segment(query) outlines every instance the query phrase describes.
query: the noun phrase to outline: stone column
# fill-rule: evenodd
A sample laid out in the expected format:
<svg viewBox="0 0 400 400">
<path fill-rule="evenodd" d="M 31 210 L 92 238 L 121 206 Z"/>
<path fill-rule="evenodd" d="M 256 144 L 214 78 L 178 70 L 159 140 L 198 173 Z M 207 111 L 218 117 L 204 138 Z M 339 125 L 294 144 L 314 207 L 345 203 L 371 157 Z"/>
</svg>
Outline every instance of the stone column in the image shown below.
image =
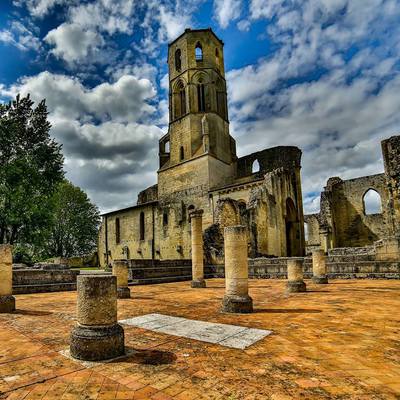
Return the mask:
<svg viewBox="0 0 400 400">
<path fill-rule="evenodd" d="M 252 299 L 248 294 L 248 269 L 247 246 L 247 234 L 245 226 L 231 226 L 225 228 L 224 233 L 225 265 L 225 276 L 226 288 L 225 295 L 222 302 L 222 311 L 232 313 L 249 313 L 253 311 L 253 303 Z"/>
<path fill-rule="evenodd" d="M 206 288 L 206 283 L 204 279 L 204 262 L 203 245 L 203 241 L 202 220 L 203 210 L 199 209 L 190 212 L 191 224 L 191 231 L 192 253 L 192 277 L 191 288 Z"/>
<path fill-rule="evenodd" d="M 128 262 L 125 260 L 113 260 L 112 274 L 117 277 L 117 298 L 122 299 L 130 298 L 130 290 L 128 286 Z"/>
<path fill-rule="evenodd" d="M 15 299 L 12 295 L 12 245 L 0 245 L 0 313 L 12 313 L 15 309 Z"/>
<path fill-rule="evenodd" d="M 326 265 L 326 259 L 325 252 L 321 249 L 317 249 L 312 251 L 312 259 L 313 277 L 312 279 L 314 283 L 319 284 L 328 284 L 328 281 Z"/>
<path fill-rule="evenodd" d="M 124 330 L 117 322 L 117 279 L 115 276 L 93 275 L 82 275 L 77 278 L 77 326 L 72 330 L 70 344 L 70 352 L 72 357 L 88 361 L 99 361 L 114 358 L 124 354 Z"/>
<path fill-rule="evenodd" d="M 287 265 L 287 276 L 288 274 L 287 290 L 289 293 L 300 292 L 306 292 L 306 285 L 303 279 L 303 258 L 293 258 L 288 260 Z"/>
</svg>

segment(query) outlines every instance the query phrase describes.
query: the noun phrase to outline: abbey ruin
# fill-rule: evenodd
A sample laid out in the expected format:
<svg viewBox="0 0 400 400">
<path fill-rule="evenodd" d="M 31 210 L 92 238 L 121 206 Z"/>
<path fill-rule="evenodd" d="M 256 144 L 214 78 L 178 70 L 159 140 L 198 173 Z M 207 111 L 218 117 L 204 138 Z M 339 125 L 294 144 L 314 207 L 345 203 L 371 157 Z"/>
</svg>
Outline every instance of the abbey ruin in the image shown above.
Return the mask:
<svg viewBox="0 0 400 400">
<path fill-rule="evenodd" d="M 168 50 L 169 84 L 169 131 L 159 142 L 159 160 L 158 183 L 140 192 L 136 205 L 104 214 L 99 236 L 98 254 L 101 267 L 111 266 L 114 260 L 122 259 L 129 260 L 132 269 L 136 269 L 138 278 L 145 278 L 145 273 L 141 269 L 147 266 L 165 266 L 171 268 L 189 268 L 191 261 L 191 224 L 189 212 L 198 209 L 204 210 L 203 221 L 205 263 L 210 266 L 224 265 L 223 232 L 225 227 L 240 224 L 246 226 L 248 234 L 248 257 L 258 265 L 262 259 L 267 269 L 271 258 L 303 256 L 320 247 L 326 252 L 338 248 L 361 248 L 383 240 L 378 247 L 378 252 L 398 252 L 398 242 L 400 215 L 400 136 L 395 136 L 382 142 L 385 173 L 344 181 L 339 178 L 330 178 L 321 196 L 321 210 L 319 214 L 303 215 L 301 180 L 301 150 L 294 146 L 281 146 L 267 149 L 242 157 L 237 157 L 235 139 L 230 135 L 224 65 L 223 43 L 211 29 L 187 30 L 171 43 Z M 381 197 L 382 211 L 369 216 L 364 206 L 364 197 L 369 190 L 375 190 Z M 306 223 L 307 239 L 306 244 L 304 223 Z"/>
<path fill-rule="evenodd" d="M 168 46 L 170 131 L 159 141 L 158 183 L 140 192 L 136 205 L 104 214 L 98 238 L 98 257 L 86 257 L 94 266 L 87 268 L 83 258 L 55 259 L 33 265 L 13 264 L 12 246 L 0 244 L 0 399 L 147 399 L 152 400 L 249 399 L 400 399 L 399 327 L 400 287 L 400 135 L 382 141 L 384 173 L 348 180 L 330 178 L 321 196 L 321 208 L 319 214 L 303 215 L 301 180 L 301 150 L 295 146 L 267 148 L 238 159 L 234 137 L 230 136 L 222 43 L 210 29 L 187 30 Z M 376 207 L 371 212 L 367 198 L 375 193 Z"/>
<path fill-rule="evenodd" d="M 159 260 L 187 260 L 191 259 L 189 212 L 193 209 L 204 209 L 203 226 L 207 243 L 206 256 L 209 263 L 223 263 L 223 251 L 222 234 L 224 227 L 241 223 L 248 227 L 249 237 L 249 256 L 302 256 L 305 250 L 304 229 L 300 173 L 301 151 L 296 147 L 278 147 L 267 149 L 239 158 L 236 154 L 236 143 L 229 130 L 223 44 L 210 29 L 198 30 L 187 30 L 169 45 L 168 57 L 170 94 L 169 99 L 170 122 L 168 133 L 159 140 L 159 159 L 158 184 L 139 193 L 137 205 L 105 214 L 99 238 L 99 253 L 101 266 L 110 265 L 114 259 Z"/>
</svg>

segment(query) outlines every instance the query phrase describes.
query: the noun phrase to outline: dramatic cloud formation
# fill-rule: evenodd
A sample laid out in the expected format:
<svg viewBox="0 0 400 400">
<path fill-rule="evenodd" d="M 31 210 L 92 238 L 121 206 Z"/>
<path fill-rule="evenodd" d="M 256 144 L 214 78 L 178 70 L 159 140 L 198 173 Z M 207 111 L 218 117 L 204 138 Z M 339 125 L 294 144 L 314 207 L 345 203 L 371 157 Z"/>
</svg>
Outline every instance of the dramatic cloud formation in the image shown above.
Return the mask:
<svg viewBox="0 0 400 400">
<path fill-rule="evenodd" d="M 343 179 L 382 171 L 378 141 L 399 131 L 400 122 L 400 98 L 396 93 L 400 92 L 399 63 L 400 47 L 397 39 L 400 33 L 400 11 L 397 1 L 372 0 L 302 1 L 289 2 L 278 0 L 268 2 L 252 0 L 250 7 L 249 21 L 266 19 L 268 36 L 279 46 L 274 53 L 254 64 L 228 73 L 231 105 L 231 117 L 235 131 L 240 134 L 238 141 L 240 152 L 245 153 L 264 147 L 281 144 L 295 144 L 304 150 L 303 163 L 303 189 L 306 195 L 306 210 L 315 211 L 318 207 L 319 192 L 329 176 L 340 175 Z M 371 45 L 371 32 L 375 43 Z"/>
<path fill-rule="evenodd" d="M 379 143 L 381 139 L 400 132 L 400 0 L 211 0 L 150 0 L 143 2 L 128 0 L 5 0 L 11 3 L 8 20 L 0 28 L 0 46 L 5 78 L 13 66 L 21 68 L 20 77 L 0 80 L 0 98 L 5 100 L 19 92 L 30 93 L 36 101 L 46 97 L 53 126 L 52 133 L 63 146 L 69 178 L 88 192 L 103 211 L 135 204 L 137 192 L 156 182 L 158 139 L 166 131 L 168 123 L 168 80 L 166 60 L 167 44 L 188 28 L 205 28 L 210 24 L 218 36 L 225 41 L 225 58 L 229 95 L 229 112 L 232 135 L 237 139 L 239 155 L 278 145 L 295 145 L 303 149 L 302 174 L 303 190 L 306 213 L 319 209 L 319 193 L 330 176 L 353 177 L 383 172 Z M 34 63 L 24 69 L 18 57 L 8 58 L 10 48 L 23 54 L 33 54 Z"/>
<path fill-rule="evenodd" d="M 52 125 L 52 134 L 58 142 L 63 144 L 63 151 L 66 156 L 66 168 L 68 176 L 74 183 L 82 187 L 105 208 L 114 208 L 116 203 L 120 206 L 129 206 L 135 202 L 135 194 L 140 190 L 154 183 L 157 166 L 156 150 L 158 138 L 162 135 L 162 130 L 145 122 L 155 111 L 154 107 L 148 103 L 155 96 L 155 91 L 150 81 L 125 74 L 114 83 L 104 83 L 90 89 L 85 87 L 76 79 L 63 75 L 58 75 L 44 72 L 34 77 L 24 78 L 10 88 L 6 94 L 13 96 L 18 93 L 25 95 L 30 93 L 33 100 L 37 101 L 46 98 Z M 109 196 L 116 191 L 115 195 Z"/>
</svg>

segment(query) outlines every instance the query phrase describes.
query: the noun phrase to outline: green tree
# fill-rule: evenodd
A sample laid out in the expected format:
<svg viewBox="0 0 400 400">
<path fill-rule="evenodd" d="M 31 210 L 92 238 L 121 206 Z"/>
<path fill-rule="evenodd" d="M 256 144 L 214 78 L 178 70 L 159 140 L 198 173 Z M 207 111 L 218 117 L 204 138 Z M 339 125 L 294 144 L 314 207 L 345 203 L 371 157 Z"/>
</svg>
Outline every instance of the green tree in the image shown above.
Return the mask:
<svg viewBox="0 0 400 400">
<path fill-rule="evenodd" d="M 12 244 L 24 242 L 32 245 L 41 240 L 44 231 L 48 225 L 51 215 L 49 204 L 56 186 L 63 178 L 63 157 L 61 151 L 61 146 L 51 139 L 49 133 L 51 126 L 47 118 L 48 114 L 45 100 L 41 101 L 35 109 L 29 95 L 22 98 L 18 95 L 15 100 L 7 104 L 0 104 L 0 243 L 8 243 Z"/>
<path fill-rule="evenodd" d="M 91 252 L 97 247 L 97 234 L 100 221 L 100 217 L 98 209 L 95 205 L 91 203 L 88 197 L 84 191 L 65 180 L 59 184 L 57 190 L 54 194 L 52 200 L 52 211 L 53 219 L 47 242 L 47 252 L 49 256 L 59 256 L 63 257 L 80 256 Z"/>
</svg>

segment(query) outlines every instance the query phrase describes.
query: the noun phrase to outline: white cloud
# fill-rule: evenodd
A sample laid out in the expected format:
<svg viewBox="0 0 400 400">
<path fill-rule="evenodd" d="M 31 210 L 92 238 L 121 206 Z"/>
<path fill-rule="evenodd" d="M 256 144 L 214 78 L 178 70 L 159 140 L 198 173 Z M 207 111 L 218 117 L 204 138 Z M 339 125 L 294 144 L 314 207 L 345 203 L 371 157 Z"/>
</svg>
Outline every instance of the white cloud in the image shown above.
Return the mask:
<svg viewBox="0 0 400 400">
<path fill-rule="evenodd" d="M 65 117 L 82 120 L 90 120 L 94 119 L 105 121 L 112 119 L 116 121 L 127 122 L 136 121 L 154 112 L 154 107 L 148 103 L 156 94 L 155 90 L 150 81 L 129 75 L 123 76 L 113 83 L 103 83 L 91 89 L 84 87 L 78 79 L 62 75 L 53 74 L 46 71 L 35 76 L 22 78 L 18 83 L 2 93 L 3 95 L 20 93 L 24 95 L 30 93 L 33 100 L 38 101 L 46 97 L 48 106 L 52 114 L 58 117 Z"/>
<path fill-rule="evenodd" d="M 217 20 L 219 24 L 223 29 L 227 28 L 231 21 L 233 21 L 239 18 L 241 14 L 242 4 L 242 0 L 214 0 L 214 15 Z"/>
<path fill-rule="evenodd" d="M 282 0 L 252 0 L 250 4 L 250 20 L 266 20 L 266 31 L 277 50 L 267 57 L 261 59 L 255 64 L 231 71 L 227 75 L 229 92 L 231 129 L 237 137 L 240 155 L 264 148 L 279 145 L 295 145 L 303 149 L 303 188 L 306 212 L 315 212 L 321 190 L 330 176 L 340 176 L 344 179 L 381 172 L 383 168 L 379 140 L 400 132 L 400 97 L 395 93 L 400 93 L 400 80 L 398 74 L 400 47 L 397 39 L 400 34 L 400 27 L 396 22 L 400 17 L 400 8 L 397 0 L 296 0 L 289 2 Z"/>
<path fill-rule="evenodd" d="M 156 109 L 149 103 L 157 93 L 149 80 L 137 78 L 131 75 L 121 76 L 115 83 L 104 83 L 92 88 L 85 87 L 78 79 L 63 75 L 58 75 L 47 72 L 43 72 L 38 75 L 21 79 L 18 83 L 9 87 L 0 86 L 0 95 L 14 96 L 18 93 L 25 95 L 30 92 L 32 100 L 37 102 L 45 98 L 50 113 L 48 118 L 52 124 L 51 132 L 58 142 L 63 144 L 63 152 L 66 158 L 65 166 L 68 178 L 75 184 L 87 190 L 92 199 L 100 206 L 103 211 L 136 204 L 135 193 L 156 182 L 157 156 L 157 140 L 163 133 L 161 129 L 147 121 Z"/>
<path fill-rule="evenodd" d="M 88 30 L 84 30 L 80 25 L 63 23 L 56 28 L 48 32 L 48 33 L 44 39 L 47 43 L 55 47 L 50 51 L 58 58 L 60 58 L 71 64 L 88 58 L 97 56 L 104 42 L 101 36 L 95 32 Z"/>
<path fill-rule="evenodd" d="M 155 84 L 156 76 L 158 72 L 156 67 L 154 65 L 144 62 L 143 62 L 139 64 L 130 64 L 111 66 L 106 69 L 106 73 L 111 76 L 116 80 L 125 75 L 132 75 L 140 79 L 146 79 Z"/>
<path fill-rule="evenodd" d="M 13 0 L 13 4 L 20 7 L 25 6 L 28 10 L 32 16 L 41 18 L 48 14 L 52 8 L 53 8 L 57 5 L 61 5 L 69 2 L 70 4 L 76 2 L 73 0 Z"/>
<path fill-rule="evenodd" d="M 29 29 L 20 22 L 16 20 L 11 22 L 9 29 L 0 30 L 0 41 L 7 44 L 12 45 L 23 51 L 34 50 L 39 51 L 41 47 L 40 41 L 34 32 Z"/>
</svg>

